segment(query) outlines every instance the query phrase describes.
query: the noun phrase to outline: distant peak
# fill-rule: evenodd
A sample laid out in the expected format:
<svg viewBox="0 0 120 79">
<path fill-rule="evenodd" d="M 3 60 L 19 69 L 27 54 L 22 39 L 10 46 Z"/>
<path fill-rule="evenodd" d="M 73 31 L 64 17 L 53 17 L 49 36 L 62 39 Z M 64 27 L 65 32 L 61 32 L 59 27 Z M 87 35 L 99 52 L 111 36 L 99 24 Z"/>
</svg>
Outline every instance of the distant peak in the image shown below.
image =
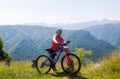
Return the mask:
<svg viewBox="0 0 120 79">
<path fill-rule="evenodd" d="M 109 19 L 105 18 L 100 21 L 111 21 Z"/>
</svg>

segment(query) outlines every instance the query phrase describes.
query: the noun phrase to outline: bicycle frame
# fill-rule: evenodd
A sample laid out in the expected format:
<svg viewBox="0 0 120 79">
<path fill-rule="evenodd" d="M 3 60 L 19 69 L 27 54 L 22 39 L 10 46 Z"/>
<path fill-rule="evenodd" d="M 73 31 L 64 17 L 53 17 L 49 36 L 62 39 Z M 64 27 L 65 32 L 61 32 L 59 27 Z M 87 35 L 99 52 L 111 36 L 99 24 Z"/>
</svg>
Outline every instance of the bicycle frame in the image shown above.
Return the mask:
<svg viewBox="0 0 120 79">
<path fill-rule="evenodd" d="M 69 65 L 71 64 L 70 58 L 66 55 L 67 53 L 62 51 L 64 51 L 64 46 L 60 46 L 62 47 L 57 51 L 54 53 L 58 53 L 58 54 L 55 60 L 52 64 L 56 64 L 60 57 L 63 52 L 64 54 L 64 55 Z M 51 59 L 49 60 L 53 60 L 52 57 L 54 55 L 50 54 L 49 58 Z"/>
<path fill-rule="evenodd" d="M 64 47 L 60 47 L 62 48 L 55 52 L 57 54 L 58 53 L 58 55 L 56 57 L 55 62 L 54 60 L 53 64 L 56 64 L 59 59 L 59 58 L 61 55 L 64 49 Z M 53 60 L 52 57 L 54 55 L 50 54 L 49 56 L 50 60 Z"/>
<path fill-rule="evenodd" d="M 53 62 L 52 63 L 52 64 L 56 64 L 59 59 L 59 58 L 61 55 L 64 49 L 64 47 L 60 47 L 62 48 L 54 53 L 59 53 L 58 56 L 57 56 L 55 61 Z M 53 60 L 52 57 L 53 55 L 50 53 L 49 57 L 51 61 Z M 47 63 L 43 63 L 45 67 L 46 66 L 51 66 L 51 65 Z M 47 60 L 43 61 L 46 62 L 46 61 Z"/>
</svg>

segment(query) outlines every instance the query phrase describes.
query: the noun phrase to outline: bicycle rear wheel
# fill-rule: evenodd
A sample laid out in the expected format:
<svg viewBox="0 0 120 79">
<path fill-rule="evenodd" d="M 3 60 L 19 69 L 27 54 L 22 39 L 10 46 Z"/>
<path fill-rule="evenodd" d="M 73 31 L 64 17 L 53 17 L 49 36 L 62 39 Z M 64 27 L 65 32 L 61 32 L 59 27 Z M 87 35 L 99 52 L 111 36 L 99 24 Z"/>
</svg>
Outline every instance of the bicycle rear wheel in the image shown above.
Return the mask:
<svg viewBox="0 0 120 79">
<path fill-rule="evenodd" d="M 77 58 L 79 57 L 74 54 L 70 53 L 68 54 L 62 58 L 61 63 L 62 68 L 64 71 L 65 72 L 69 74 L 75 74 L 79 72 L 81 68 L 81 63 L 79 58 Z M 71 64 L 68 64 L 68 60 L 70 60 Z M 69 58 L 66 58 L 67 57 Z"/>
<path fill-rule="evenodd" d="M 45 55 L 41 55 L 37 58 L 36 65 L 37 71 L 40 73 L 48 73 L 50 71 L 51 67 L 51 62 L 50 58 Z"/>
</svg>

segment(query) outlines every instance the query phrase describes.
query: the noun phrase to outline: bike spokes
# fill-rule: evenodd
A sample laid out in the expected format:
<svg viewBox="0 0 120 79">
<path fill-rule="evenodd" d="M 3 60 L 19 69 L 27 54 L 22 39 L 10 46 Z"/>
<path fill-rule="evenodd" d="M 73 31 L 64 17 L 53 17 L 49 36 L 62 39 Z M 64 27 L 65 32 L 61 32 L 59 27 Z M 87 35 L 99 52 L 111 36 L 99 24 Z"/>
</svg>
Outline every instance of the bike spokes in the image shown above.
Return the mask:
<svg viewBox="0 0 120 79">
<path fill-rule="evenodd" d="M 50 71 L 51 67 L 51 63 L 50 59 L 46 56 L 44 55 L 40 55 L 42 56 L 38 57 L 37 62 L 37 66 L 36 64 L 38 72 L 43 73 L 48 73 Z"/>
<path fill-rule="evenodd" d="M 62 60 L 61 64 L 63 69 L 66 73 L 73 74 L 77 74 L 75 73 L 79 72 L 80 68 L 81 68 L 81 64 L 79 59 L 76 55 L 72 54 L 67 54 L 68 57 L 64 56 L 62 59 Z"/>
</svg>

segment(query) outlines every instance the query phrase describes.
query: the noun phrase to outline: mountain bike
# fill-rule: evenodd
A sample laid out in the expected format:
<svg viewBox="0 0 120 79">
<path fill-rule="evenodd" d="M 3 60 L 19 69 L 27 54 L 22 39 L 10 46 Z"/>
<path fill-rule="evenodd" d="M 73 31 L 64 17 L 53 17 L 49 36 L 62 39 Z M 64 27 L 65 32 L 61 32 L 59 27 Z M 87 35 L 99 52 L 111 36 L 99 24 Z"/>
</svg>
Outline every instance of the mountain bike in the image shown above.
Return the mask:
<svg viewBox="0 0 120 79">
<path fill-rule="evenodd" d="M 55 56 L 55 60 L 53 62 L 53 58 L 52 58 L 54 54 L 49 51 L 52 49 L 46 49 L 46 50 L 49 54 L 49 56 L 45 55 L 42 55 L 38 56 L 37 60 L 36 58 L 36 68 L 39 73 L 48 73 L 51 69 L 53 65 L 55 66 L 59 59 L 60 58 L 61 58 L 61 66 L 64 72 L 68 73 L 69 74 L 76 74 L 80 71 L 81 67 L 81 63 L 79 57 L 76 55 L 72 53 L 68 53 L 64 52 L 64 49 L 69 46 L 67 45 L 71 42 L 67 42 L 65 43 L 64 43 L 60 45 L 60 49 L 54 53 L 56 54 L 57 52 L 57 56 Z M 60 57 L 61 55 L 62 54 L 63 54 L 62 58 Z"/>
</svg>

